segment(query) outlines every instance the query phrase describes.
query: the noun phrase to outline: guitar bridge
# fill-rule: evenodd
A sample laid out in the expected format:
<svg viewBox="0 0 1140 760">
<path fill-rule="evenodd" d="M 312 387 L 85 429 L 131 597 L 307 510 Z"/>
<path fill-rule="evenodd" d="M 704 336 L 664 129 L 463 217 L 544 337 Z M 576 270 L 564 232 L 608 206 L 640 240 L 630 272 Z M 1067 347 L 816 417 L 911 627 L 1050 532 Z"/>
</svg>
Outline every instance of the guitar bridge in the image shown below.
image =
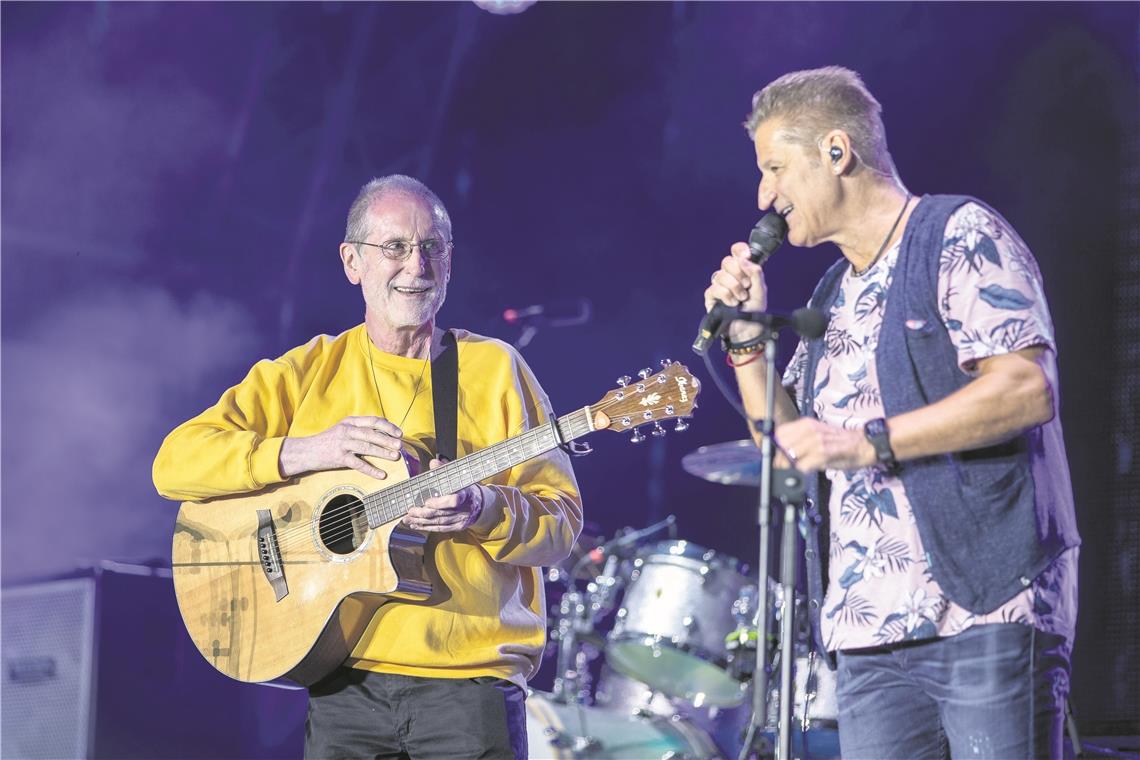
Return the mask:
<svg viewBox="0 0 1140 760">
<path fill-rule="evenodd" d="M 267 580 L 273 589 L 278 602 L 289 593 L 283 570 L 274 524 L 269 510 L 257 509 L 258 523 L 257 540 L 260 563 Z"/>
</svg>

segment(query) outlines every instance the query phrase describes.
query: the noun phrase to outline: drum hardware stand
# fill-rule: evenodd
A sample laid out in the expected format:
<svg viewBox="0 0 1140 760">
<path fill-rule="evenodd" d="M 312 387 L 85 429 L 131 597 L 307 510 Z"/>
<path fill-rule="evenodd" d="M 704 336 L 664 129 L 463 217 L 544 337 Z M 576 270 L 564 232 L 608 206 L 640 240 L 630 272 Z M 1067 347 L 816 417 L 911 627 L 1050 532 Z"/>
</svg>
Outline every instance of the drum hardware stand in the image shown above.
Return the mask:
<svg viewBox="0 0 1140 760">
<path fill-rule="evenodd" d="M 567 588 L 559 607 L 557 629 L 558 633 L 557 674 L 553 687 L 553 697 L 564 704 L 576 704 L 580 730 L 577 736 L 564 732 L 555 739 L 559 746 L 569 747 L 576 756 L 600 747 L 601 743 L 589 733 L 584 702 L 589 699 L 592 677 L 589 671 L 589 662 L 598 656 L 599 652 L 591 652 L 579 641 L 594 634 L 594 621 L 611 609 L 618 582 L 617 574 L 620 549 L 635 544 L 648 536 L 665 529 L 669 529 L 671 536 L 675 531 L 676 516 L 671 515 L 647 528 L 622 534 L 583 555 L 564 578 Z M 597 559 L 605 555 L 605 564 L 601 573 L 588 584 L 585 595 L 574 587 L 575 580 L 586 564 Z"/>
<path fill-rule="evenodd" d="M 802 475 L 796 470 L 773 470 L 774 449 L 776 372 L 775 359 L 778 331 L 768 328 L 765 333 L 766 391 L 766 413 L 763 419 L 751 422 L 761 435 L 761 462 L 757 517 L 759 532 L 757 603 L 758 610 L 756 660 L 753 677 L 753 696 L 752 715 L 738 760 L 746 760 L 753 747 L 760 724 L 767 718 L 768 669 L 767 647 L 762 644 L 767 630 L 769 548 L 772 500 L 773 494 L 785 504 L 782 530 L 780 581 L 785 602 L 782 610 L 779 641 L 780 659 L 780 682 L 777 731 L 777 760 L 791 760 L 791 714 L 793 702 L 792 668 L 794 659 L 794 639 L 795 593 L 797 564 L 795 552 L 798 508 L 803 504 L 804 486 Z"/>
<path fill-rule="evenodd" d="M 800 721 L 800 728 L 802 740 L 802 754 L 804 758 L 811 758 L 809 740 L 811 725 L 811 705 L 818 693 L 818 677 L 816 667 L 819 661 L 817 654 L 813 649 L 809 650 L 807 664 L 807 673 L 804 679 L 804 689 L 802 713 Z"/>
<path fill-rule="evenodd" d="M 589 663 L 598 653 L 588 651 L 579 641 L 579 636 L 587 636 L 593 633 L 594 612 L 598 609 L 597 602 L 593 600 L 595 585 L 591 584 L 589 595 L 591 603 L 587 604 L 584 595 L 572 586 L 574 573 L 570 573 L 569 590 L 563 595 L 558 614 L 558 633 L 557 674 L 553 687 L 553 698 L 559 702 L 575 705 L 578 718 L 578 733 L 560 731 L 551 741 L 557 746 L 569 748 L 575 756 L 600 747 L 599 741 L 590 735 L 584 703 L 588 698 L 592 679 L 589 669 Z"/>
<path fill-rule="evenodd" d="M 593 630 L 592 618 L 587 614 L 588 607 L 582 593 L 572 589 L 563 596 L 559 609 L 558 634 L 557 675 L 553 688 L 554 698 L 565 703 L 575 702 L 580 703 L 589 692 L 591 678 L 588 668 L 590 656 L 579 643 L 579 636 L 591 634 Z"/>
<path fill-rule="evenodd" d="M 578 640 L 594 633 L 594 620 L 608 612 L 612 605 L 618 582 L 616 574 L 620 550 L 664 529 L 668 529 L 672 536 L 675 531 L 676 517 L 670 514 L 664 519 L 646 528 L 621 534 L 582 556 L 563 579 L 567 589 L 559 609 L 557 672 L 553 691 L 556 698 L 564 702 L 579 702 L 589 694 L 590 678 L 587 665 L 591 657 L 582 652 Z M 584 566 L 605 556 L 603 571 L 588 584 L 585 596 L 573 586 Z"/>
<path fill-rule="evenodd" d="M 1071 697 L 1065 700 L 1065 710 L 1064 708 L 1066 729 L 1072 744 L 1075 757 L 1080 758 L 1085 756 L 1083 744 L 1079 734 L 1077 725 L 1072 706 L 1072 701 Z"/>
<path fill-rule="evenodd" d="M 813 649 L 808 652 L 807 671 L 804 681 L 803 715 L 801 717 L 801 731 L 804 735 L 805 749 L 805 755 L 807 754 L 806 750 L 807 734 L 810 728 L 810 707 L 818 692 L 818 678 L 816 668 L 818 661 L 817 653 Z"/>
</svg>

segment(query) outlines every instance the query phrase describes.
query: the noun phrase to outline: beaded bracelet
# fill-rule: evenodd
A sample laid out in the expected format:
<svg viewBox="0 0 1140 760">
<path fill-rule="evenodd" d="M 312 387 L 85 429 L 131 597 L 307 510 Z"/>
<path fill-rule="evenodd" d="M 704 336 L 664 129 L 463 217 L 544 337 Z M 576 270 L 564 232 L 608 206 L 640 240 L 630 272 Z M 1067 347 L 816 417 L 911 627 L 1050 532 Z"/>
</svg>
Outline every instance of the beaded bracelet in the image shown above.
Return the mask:
<svg viewBox="0 0 1140 760">
<path fill-rule="evenodd" d="M 726 337 L 722 338 L 722 346 L 726 352 L 736 355 L 750 354 L 759 351 L 766 337 L 762 334 L 750 340 L 739 342 L 732 342 Z"/>
</svg>

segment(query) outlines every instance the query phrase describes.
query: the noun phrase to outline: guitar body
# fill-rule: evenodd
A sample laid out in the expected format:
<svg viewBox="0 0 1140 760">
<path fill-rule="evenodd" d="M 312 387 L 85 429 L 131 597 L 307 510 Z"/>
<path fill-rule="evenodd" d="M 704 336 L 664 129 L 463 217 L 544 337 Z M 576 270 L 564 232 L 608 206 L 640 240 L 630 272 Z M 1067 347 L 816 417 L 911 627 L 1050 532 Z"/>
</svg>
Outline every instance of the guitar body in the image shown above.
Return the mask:
<svg viewBox="0 0 1140 760">
<path fill-rule="evenodd" d="M 172 566 L 175 591 L 183 620 L 195 645 L 209 663 L 228 676 L 241 681 L 260 682 L 284 677 L 308 686 L 329 673 L 351 653 L 379 606 L 393 599 L 424 600 L 433 590 L 424 566 L 425 534 L 400 526 L 398 517 L 370 531 L 359 501 L 366 495 L 409 478 L 407 464 L 369 458 L 371 463 L 387 472 L 389 478 L 379 481 L 350 469 L 313 473 L 257 492 L 181 504 L 173 537 Z"/>
<path fill-rule="evenodd" d="M 324 677 L 348 657 L 381 605 L 394 601 L 425 601 L 433 590 L 425 563 L 426 534 L 399 526 L 408 510 L 432 497 L 455 492 L 600 429 L 634 434 L 633 440 L 644 440 L 637 427 L 652 424 L 656 435 L 665 434 L 660 422 L 676 418 L 678 432 L 686 429 L 685 419 L 695 407 L 700 384 L 682 364 L 662 362 L 663 371 L 651 376 L 648 369 L 639 372 L 639 382 L 627 377 L 596 403 L 411 478 L 407 462 L 365 458 L 389 477 L 379 481 L 350 469 L 314 473 L 252 493 L 183 503 L 178 514 L 172 548 L 173 579 L 180 611 L 191 638 L 206 660 L 221 672 L 243 682 L 260 682 L 286 678 L 308 686 Z"/>
</svg>

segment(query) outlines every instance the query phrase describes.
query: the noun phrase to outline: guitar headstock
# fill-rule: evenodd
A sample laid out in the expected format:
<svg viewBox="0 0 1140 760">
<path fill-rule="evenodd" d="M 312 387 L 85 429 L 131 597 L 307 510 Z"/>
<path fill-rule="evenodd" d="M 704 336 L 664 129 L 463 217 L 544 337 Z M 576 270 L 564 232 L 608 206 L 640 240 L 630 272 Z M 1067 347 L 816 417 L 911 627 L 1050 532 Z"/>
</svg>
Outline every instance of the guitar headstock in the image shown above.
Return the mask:
<svg viewBox="0 0 1140 760">
<path fill-rule="evenodd" d="M 627 376 L 618 379 L 618 386 L 589 408 L 595 429 L 608 429 L 620 432 L 629 431 L 633 433 L 631 440 L 637 444 L 646 438 L 638 428 L 644 425 L 653 425 L 652 435 L 659 436 L 666 434 L 661 422 L 672 419 L 678 419 L 674 430 L 682 433 L 688 426 L 684 419 L 691 416 L 700 390 L 700 382 L 680 363 L 663 360 L 661 370 L 653 375 L 649 369 L 640 370 L 637 381 Z"/>
</svg>

